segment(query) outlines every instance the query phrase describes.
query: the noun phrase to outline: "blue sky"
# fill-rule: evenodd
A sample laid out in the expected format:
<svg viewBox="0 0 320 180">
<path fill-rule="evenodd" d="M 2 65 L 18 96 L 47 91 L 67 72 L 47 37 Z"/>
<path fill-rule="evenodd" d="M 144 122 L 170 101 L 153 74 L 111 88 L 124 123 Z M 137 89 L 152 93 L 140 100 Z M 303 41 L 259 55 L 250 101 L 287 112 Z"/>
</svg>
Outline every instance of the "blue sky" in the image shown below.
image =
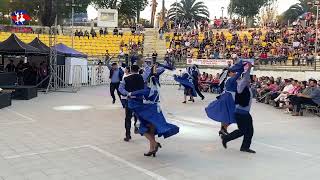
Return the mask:
<svg viewBox="0 0 320 180">
<path fill-rule="evenodd" d="M 226 9 L 229 3 L 231 1 L 227 0 L 202 0 L 208 7 L 211 14 L 211 18 L 213 18 L 216 16 L 221 16 L 222 13 L 221 8 L 221 7 L 225 7 L 225 9 Z M 297 2 L 299 1 L 297 0 L 278 0 L 278 11 L 281 13 L 287 9 L 288 7 Z M 141 13 L 141 17 L 143 18 L 150 19 L 151 13 L 151 9 L 150 5 Z M 97 14 L 93 7 L 89 7 L 88 10 L 89 19 L 90 18 L 94 18 L 98 15 Z M 166 5 L 167 9 L 169 8 L 171 4 L 172 4 L 177 0 L 165 0 Z M 159 7 L 158 5 L 157 11 L 160 11 L 161 7 L 161 0 L 158 0 Z M 226 14 L 226 10 L 225 11 L 224 14 Z M 149 0 L 150 2 L 152 1 L 150 0 Z"/>
</svg>

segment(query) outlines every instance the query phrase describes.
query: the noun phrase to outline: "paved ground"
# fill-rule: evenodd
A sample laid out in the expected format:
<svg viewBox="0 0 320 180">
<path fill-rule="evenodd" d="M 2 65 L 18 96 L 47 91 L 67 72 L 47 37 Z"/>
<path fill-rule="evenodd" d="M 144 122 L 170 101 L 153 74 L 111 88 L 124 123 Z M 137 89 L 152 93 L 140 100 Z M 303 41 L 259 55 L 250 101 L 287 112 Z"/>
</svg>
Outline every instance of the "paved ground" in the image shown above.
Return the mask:
<svg viewBox="0 0 320 180">
<path fill-rule="evenodd" d="M 13 180 L 28 179 L 32 180 L 61 179 L 70 180 L 74 179 L 107 180 L 117 179 L 122 180 L 148 180 L 152 179 L 183 180 L 219 180 L 282 180 L 319 179 L 320 157 L 320 146 L 319 142 L 320 128 L 320 119 L 309 115 L 305 117 L 292 117 L 271 107 L 261 104 L 254 104 L 253 111 L 255 133 L 252 148 L 258 152 L 254 155 L 239 152 L 240 140 L 229 144 L 229 148 L 225 150 L 222 146 L 217 133 L 220 125 L 207 119 L 204 112 L 204 107 L 215 97 L 209 94 L 204 102 L 199 100 L 193 104 L 182 105 L 182 92 L 177 90 L 177 87 L 162 87 L 162 95 L 167 97 L 162 103 L 163 109 L 169 119 L 181 128 L 181 134 L 167 140 L 160 140 L 164 147 L 160 151 L 157 158 L 147 158 L 142 155 L 148 148 L 146 140 L 139 136 L 133 136 L 133 141 L 129 143 L 122 142 L 124 131 L 123 124 L 123 111 L 119 105 L 112 105 L 106 86 L 89 89 L 82 89 L 78 94 L 64 93 L 53 93 L 46 95 L 41 95 L 32 101 L 14 101 L 13 106 L 8 109 L 0 109 L 0 179 Z"/>
</svg>

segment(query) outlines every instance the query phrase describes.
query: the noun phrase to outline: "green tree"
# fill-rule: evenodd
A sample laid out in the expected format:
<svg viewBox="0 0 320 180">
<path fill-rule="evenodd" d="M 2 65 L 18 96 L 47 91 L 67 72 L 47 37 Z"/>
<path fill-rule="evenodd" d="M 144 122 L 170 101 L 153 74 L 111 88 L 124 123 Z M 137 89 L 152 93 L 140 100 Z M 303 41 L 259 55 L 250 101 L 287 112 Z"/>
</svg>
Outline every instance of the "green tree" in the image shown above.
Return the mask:
<svg viewBox="0 0 320 180">
<path fill-rule="evenodd" d="M 112 9 L 116 9 L 118 8 L 117 4 L 118 6 L 118 0 L 92 0 L 92 3 L 98 8 L 103 8 Z"/>
<path fill-rule="evenodd" d="M 7 11 L 9 7 L 9 1 L 11 0 L 0 0 L 0 11 L 2 14 L 7 13 L 9 13 Z"/>
<path fill-rule="evenodd" d="M 51 26 L 55 23 L 55 18 L 57 15 L 59 24 L 61 24 L 63 18 L 67 18 L 71 17 L 71 7 L 66 6 L 67 1 L 71 4 L 72 0 L 31 0 L 33 1 L 27 0 L 0 0 L 0 2 L 3 1 L 5 2 L 1 4 L 1 8 L 4 7 L 10 11 L 19 10 L 25 10 L 29 13 L 33 20 L 39 20 L 40 24 L 44 26 Z M 76 5 L 81 3 L 82 7 L 75 7 L 75 12 L 86 12 L 87 7 L 91 2 L 91 0 L 75 0 Z"/>
<path fill-rule="evenodd" d="M 0 0 L 0 24 L 5 24 L 9 23 L 10 20 L 9 19 L 5 19 L 5 15 L 9 14 L 10 13 L 9 6 L 9 0 Z"/>
<path fill-rule="evenodd" d="M 181 22 L 185 21 L 190 22 L 191 22 L 193 19 L 196 23 L 204 19 L 208 19 L 210 14 L 208 8 L 204 3 L 205 2 L 194 0 L 181 0 L 180 2 L 172 4 L 170 10 L 169 8 L 168 15 L 169 19 L 173 20 L 177 20 Z"/>
<path fill-rule="evenodd" d="M 148 4 L 148 0 L 122 0 L 125 1 L 131 1 L 133 5 L 133 10 L 137 11 L 136 12 L 137 23 L 141 22 L 140 21 L 140 12 L 144 10 Z"/>
<path fill-rule="evenodd" d="M 129 20 L 135 18 L 137 19 L 137 22 L 139 22 L 140 16 L 140 12 L 144 10 L 148 4 L 148 0 L 93 0 L 92 2 L 94 3 L 97 8 L 105 8 L 118 9 L 119 13 L 119 16 L 123 21 L 126 17 L 128 21 Z"/>
<path fill-rule="evenodd" d="M 259 12 L 261 8 L 262 7 L 269 4 L 271 0 L 231 0 L 228 8 L 229 12 L 231 12 L 247 19 L 247 25 L 248 23 L 251 27 L 254 18 Z"/>
</svg>

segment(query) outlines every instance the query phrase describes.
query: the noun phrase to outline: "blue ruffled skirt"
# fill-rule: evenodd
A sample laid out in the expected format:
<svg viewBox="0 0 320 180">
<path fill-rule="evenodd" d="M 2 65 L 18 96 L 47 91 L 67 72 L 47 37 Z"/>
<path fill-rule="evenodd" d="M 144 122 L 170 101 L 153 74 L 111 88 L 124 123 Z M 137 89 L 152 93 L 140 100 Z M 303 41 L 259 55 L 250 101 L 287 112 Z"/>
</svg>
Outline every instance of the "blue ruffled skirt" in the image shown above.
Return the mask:
<svg viewBox="0 0 320 180">
<path fill-rule="evenodd" d="M 135 100 L 129 100 L 129 108 L 132 109 L 135 114 L 138 118 L 140 122 L 139 132 L 142 136 L 143 135 L 149 131 L 149 125 L 153 125 L 155 128 L 155 135 L 166 138 L 170 137 L 179 133 L 179 127 L 175 125 L 168 123 L 165 118 L 162 112 L 158 112 L 158 108 L 157 104 L 145 104 L 141 101 Z"/>
<path fill-rule="evenodd" d="M 190 96 L 197 97 L 197 95 L 194 84 L 193 83 L 189 81 L 189 79 L 184 78 L 177 76 L 175 76 L 174 79 L 176 81 L 182 85 L 185 89 L 185 93 L 184 91 L 185 94 Z"/>
<path fill-rule="evenodd" d="M 235 108 L 235 104 L 234 99 L 231 93 L 229 92 L 225 92 L 219 96 L 216 101 L 213 101 L 213 102 L 209 104 L 207 108 L 205 108 L 206 113 L 209 118 L 215 121 L 227 124 L 231 124 L 236 123 L 235 117 L 234 116 Z"/>
</svg>

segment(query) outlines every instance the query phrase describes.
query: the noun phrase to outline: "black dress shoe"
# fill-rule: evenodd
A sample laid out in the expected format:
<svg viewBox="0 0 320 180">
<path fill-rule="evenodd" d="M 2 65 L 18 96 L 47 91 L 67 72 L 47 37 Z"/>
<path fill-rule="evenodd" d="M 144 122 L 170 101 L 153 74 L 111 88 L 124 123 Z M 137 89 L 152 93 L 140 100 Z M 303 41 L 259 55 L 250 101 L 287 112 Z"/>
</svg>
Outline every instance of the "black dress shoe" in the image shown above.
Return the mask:
<svg viewBox="0 0 320 180">
<path fill-rule="evenodd" d="M 224 135 L 221 136 L 222 142 L 222 144 L 225 149 L 227 149 L 227 142 L 224 137 Z"/>
<path fill-rule="evenodd" d="M 249 149 L 240 149 L 240 151 L 244 152 L 251 153 L 255 154 L 256 152 L 256 151 Z"/>
<path fill-rule="evenodd" d="M 160 143 L 157 143 L 156 150 L 156 151 L 160 150 L 158 149 L 163 147 L 162 146 Z"/>
<path fill-rule="evenodd" d="M 229 134 L 227 130 L 225 128 L 221 128 L 219 132 L 219 136 L 223 136 L 224 134 L 224 136 Z"/>
<path fill-rule="evenodd" d="M 115 103 L 116 100 L 113 100 L 112 103 L 112 104 L 116 104 Z"/>
<path fill-rule="evenodd" d="M 200 99 L 204 100 L 206 98 L 204 96 Z"/>
<path fill-rule="evenodd" d="M 149 157 L 151 156 L 156 157 L 156 155 L 157 151 L 155 150 L 156 151 L 149 152 L 144 154 L 144 156 Z"/>
<path fill-rule="evenodd" d="M 131 137 L 125 137 L 124 140 L 125 142 L 129 142 L 131 139 Z"/>
<path fill-rule="evenodd" d="M 134 127 L 134 134 L 139 134 L 139 130 L 138 127 Z"/>
</svg>

